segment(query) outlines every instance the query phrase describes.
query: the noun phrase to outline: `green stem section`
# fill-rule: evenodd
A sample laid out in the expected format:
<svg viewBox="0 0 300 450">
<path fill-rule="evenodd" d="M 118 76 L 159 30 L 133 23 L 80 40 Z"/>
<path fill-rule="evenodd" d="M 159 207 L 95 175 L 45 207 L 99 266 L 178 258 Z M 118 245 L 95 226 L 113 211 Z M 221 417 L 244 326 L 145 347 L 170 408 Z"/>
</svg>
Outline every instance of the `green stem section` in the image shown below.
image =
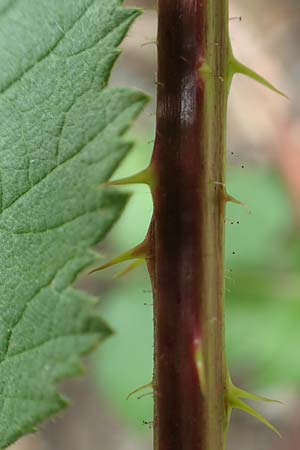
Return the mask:
<svg viewBox="0 0 300 450">
<path fill-rule="evenodd" d="M 226 193 L 224 186 L 225 178 L 226 116 L 229 78 L 228 1 L 224 0 L 159 0 L 157 133 L 154 152 L 151 166 L 156 180 L 153 191 L 154 205 L 154 215 L 149 236 L 151 250 L 148 264 L 153 285 L 154 297 L 155 332 L 154 383 L 155 412 L 154 416 L 155 450 L 223 450 L 227 418 L 226 368 L 224 350 L 224 232 Z"/>
</svg>

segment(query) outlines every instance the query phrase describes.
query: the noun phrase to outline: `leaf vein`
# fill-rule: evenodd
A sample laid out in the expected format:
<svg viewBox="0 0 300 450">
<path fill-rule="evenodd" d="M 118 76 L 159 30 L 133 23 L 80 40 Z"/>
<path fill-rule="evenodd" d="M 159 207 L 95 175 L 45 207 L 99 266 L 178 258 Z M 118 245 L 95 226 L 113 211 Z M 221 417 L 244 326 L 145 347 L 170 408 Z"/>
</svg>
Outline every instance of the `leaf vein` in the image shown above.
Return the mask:
<svg viewBox="0 0 300 450">
<path fill-rule="evenodd" d="M 85 211 L 77 216 L 71 219 L 57 225 L 50 227 L 47 228 L 43 230 L 37 230 L 25 231 L 15 232 L 9 229 L 5 228 L 0 228 L 0 232 L 4 232 L 8 234 L 15 235 L 30 235 L 41 234 L 53 231 L 61 228 L 76 221 L 77 220 L 87 215 L 92 214 L 97 211 L 103 211 L 107 209 L 107 207 L 102 207 L 104 208 L 98 208 Z"/>
<path fill-rule="evenodd" d="M 29 72 L 38 64 L 40 63 L 53 53 L 60 43 L 65 37 L 69 32 L 71 32 L 76 25 L 85 15 L 93 4 L 94 4 L 95 0 L 90 0 L 88 4 L 83 11 L 76 19 L 68 29 L 64 32 L 62 32 L 57 41 L 33 63 L 28 67 L 26 69 L 22 74 L 20 74 L 12 80 L 5 86 L 0 90 L 0 96 L 6 92 L 11 88 L 18 82 Z"/>
<path fill-rule="evenodd" d="M 33 346 L 25 349 L 17 353 L 15 353 L 11 355 L 6 356 L 5 360 L 1 361 L 0 365 L 4 363 L 6 361 L 15 358 L 20 357 L 20 356 L 25 354 L 36 350 L 41 347 L 45 346 L 49 343 L 53 342 L 60 339 L 69 338 L 76 338 L 81 337 L 83 333 L 69 333 L 65 334 L 54 336 L 49 337 L 48 339 Z M 90 336 L 90 337 L 99 335 L 97 334 L 99 333 L 84 333 L 84 336 Z"/>
<path fill-rule="evenodd" d="M 53 167 L 48 173 L 37 182 L 34 186 L 30 187 L 8 205 L 0 212 L 0 216 L 17 202 L 32 191 L 34 189 L 42 182 L 46 180 L 55 171 L 60 169 L 74 159 L 79 156 L 82 151 L 92 142 L 104 132 L 126 109 L 130 108 L 130 105 L 120 112 L 108 123 L 101 129 L 96 132 L 91 138 L 80 147 L 74 151 L 76 152 L 70 156 L 63 161 L 57 166 Z"/>
</svg>

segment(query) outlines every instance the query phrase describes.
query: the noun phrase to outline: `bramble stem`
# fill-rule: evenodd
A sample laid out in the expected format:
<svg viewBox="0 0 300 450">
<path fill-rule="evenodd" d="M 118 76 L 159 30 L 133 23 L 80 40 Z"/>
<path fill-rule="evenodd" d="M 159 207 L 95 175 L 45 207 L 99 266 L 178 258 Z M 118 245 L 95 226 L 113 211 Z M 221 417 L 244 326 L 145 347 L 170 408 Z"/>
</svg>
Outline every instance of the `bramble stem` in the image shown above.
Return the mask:
<svg viewBox="0 0 300 450">
<path fill-rule="evenodd" d="M 224 188 L 225 178 L 226 116 L 229 79 L 228 0 L 159 0 L 157 132 L 152 167 L 156 177 L 156 185 L 153 191 L 154 203 L 154 213 L 151 236 L 151 257 L 148 262 L 153 286 L 155 301 L 155 361 L 154 378 L 155 412 L 154 416 L 155 450 L 223 450 L 226 420 L 225 405 L 226 373 L 224 350 L 224 230 L 226 195 Z"/>
</svg>

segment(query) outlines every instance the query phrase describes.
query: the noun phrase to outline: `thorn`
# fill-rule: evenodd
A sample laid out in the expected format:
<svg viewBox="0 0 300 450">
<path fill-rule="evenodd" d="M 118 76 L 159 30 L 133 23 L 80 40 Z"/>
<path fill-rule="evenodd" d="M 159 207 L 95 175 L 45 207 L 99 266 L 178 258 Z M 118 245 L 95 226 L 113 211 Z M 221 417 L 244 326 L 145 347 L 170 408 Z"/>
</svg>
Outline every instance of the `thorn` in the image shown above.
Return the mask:
<svg viewBox="0 0 300 450">
<path fill-rule="evenodd" d="M 282 436 L 275 426 L 273 426 L 263 415 L 258 412 L 253 408 L 241 400 L 237 399 L 235 399 L 234 403 L 231 404 L 232 407 L 238 409 L 242 410 L 247 413 L 254 417 L 269 428 L 281 438 L 282 438 Z"/>
<path fill-rule="evenodd" d="M 233 20 L 237 20 L 242 21 L 242 16 L 232 16 L 234 17 L 230 17 L 229 20 L 229 21 Z"/>
<path fill-rule="evenodd" d="M 92 274 L 96 272 L 100 271 L 118 264 L 123 262 L 135 259 L 140 261 L 144 261 L 145 260 L 148 253 L 148 242 L 147 237 L 142 243 L 130 250 L 122 254 L 108 262 L 96 268 L 89 272 L 89 274 Z"/>
<path fill-rule="evenodd" d="M 226 190 L 225 190 L 224 194 L 224 198 L 226 202 L 230 202 L 244 207 L 247 210 L 248 214 L 251 214 L 251 211 L 248 205 L 245 203 L 241 201 L 229 194 L 228 194 Z"/>
<path fill-rule="evenodd" d="M 133 175 L 117 180 L 113 180 L 106 183 L 105 182 L 105 186 L 109 187 L 112 186 L 118 186 L 136 184 L 146 184 L 152 189 L 154 189 L 155 185 L 154 171 L 153 170 L 151 165 L 145 169 Z"/>
<path fill-rule="evenodd" d="M 115 275 L 114 278 L 118 279 L 124 276 L 133 271 L 142 264 L 144 263 L 144 259 L 138 259 L 132 263 L 126 268 L 120 272 Z"/>
<path fill-rule="evenodd" d="M 227 407 L 226 421 L 225 432 L 225 436 L 227 436 L 230 424 L 232 413 L 232 407 L 230 406 Z"/>
<path fill-rule="evenodd" d="M 157 40 L 155 39 L 151 40 L 149 40 L 142 43 L 141 46 L 142 47 L 144 47 L 150 45 L 157 45 Z"/>
<path fill-rule="evenodd" d="M 235 74 L 239 73 L 249 77 L 250 78 L 271 90 L 272 91 L 288 99 L 288 98 L 283 92 L 279 90 L 273 85 L 260 75 L 256 72 L 247 66 L 243 64 L 236 59 L 231 50 L 231 53 L 229 61 L 229 78 L 232 78 L 234 74 Z"/>
<path fill-rule="evenodd" d="M 242 410 L 249 414 L 257 419 L 269 428 L 274 432 L 281 438 L 282 437 L 280 433 L 263 415 L 258 412 L 253 408 L 240 399 L 245 398 L 252 400 L 259 400 L 267 402 L 278 402 L 275 400 L 273 400 L 250 393 L 237 387 L 233 384 L 228 370 L 227 372 L 227 396 L 228 410 L 227 415 L 230 416 L 231 410 L 234 408 Z"/>
<path fill-rule="evenodd" d="M 127 400 L 134 395 L 139 392 L 143 390 L 148 388 L 153 389 L 153 383 L 151 382 L 149 383 L 148 383 L 136 389 L 130 393 L 128 395 L 126 398 Z"/>
<path fill-rule="evenodd" d="M 282 404 L 284 403 L 278 400 L 272 399 L 262 396 L 251 393 L 239 388 L 235 386 L 233 386 L 233 388 L 236 394 L 239 398 L 246 398 L 255 401 L 261 401 L 269 403 L 275 403 Z"/>
<path fill-rule="evenodd" d="M 212 183 L 218 186 L 222 186 L 221 187 L 223 198 L 225 202 L 229 202 L 242 206 L 247 210 L 250 215 L 251 213 L 251 211 L 248 205 L 245 203 L 237 199 L 231 195 L 227 192 L 225 183 L 217 181 L 212 181 Z M 230 222 L 230 219 L 226 219 L 229 220 Z"/>
<path fill-rule="evenodd" d="M 150 392 L 143 394 L 136 398 L 139 400 L 145 397 L 149 396 L 153 396 L 153 392 Z"/>
</svg>

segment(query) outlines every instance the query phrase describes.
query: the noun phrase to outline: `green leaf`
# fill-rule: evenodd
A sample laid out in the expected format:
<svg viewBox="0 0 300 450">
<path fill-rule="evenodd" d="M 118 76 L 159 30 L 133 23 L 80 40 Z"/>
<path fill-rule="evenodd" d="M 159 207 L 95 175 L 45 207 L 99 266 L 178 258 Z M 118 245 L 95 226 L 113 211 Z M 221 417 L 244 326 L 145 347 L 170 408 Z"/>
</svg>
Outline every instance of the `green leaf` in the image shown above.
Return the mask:
<svg viewBox="0 0 300 450">
<path fill-rule="evenodd" d="M 114 190 L 98 187 L 108 179 L 132 145 L 120 138 L 147 101 L 143 94 L 127 89 L 107 89 L 106 84 L 113 64 L 118 54 L 117 47 L 132 22 L 139 13 L 135 10 L 122 8 L 118 0 L 0 0 L 0 208 L 0 449 L 5 448 L 20 436 L 30 431 L 45 418 L 59 411 L 67 403 L 56 391 L 55 384 L 65 377 L 79 373 L 81 369 L 79 356 L 88 352 L 102 339 L 110 333 L 108 326 L 92 311 L 98 301 L 70 287 L 79 272 L 96 261 L 98 255 L 89 248 L 101 240 L 123 210 L 128 196 Z"/>
</svg>

